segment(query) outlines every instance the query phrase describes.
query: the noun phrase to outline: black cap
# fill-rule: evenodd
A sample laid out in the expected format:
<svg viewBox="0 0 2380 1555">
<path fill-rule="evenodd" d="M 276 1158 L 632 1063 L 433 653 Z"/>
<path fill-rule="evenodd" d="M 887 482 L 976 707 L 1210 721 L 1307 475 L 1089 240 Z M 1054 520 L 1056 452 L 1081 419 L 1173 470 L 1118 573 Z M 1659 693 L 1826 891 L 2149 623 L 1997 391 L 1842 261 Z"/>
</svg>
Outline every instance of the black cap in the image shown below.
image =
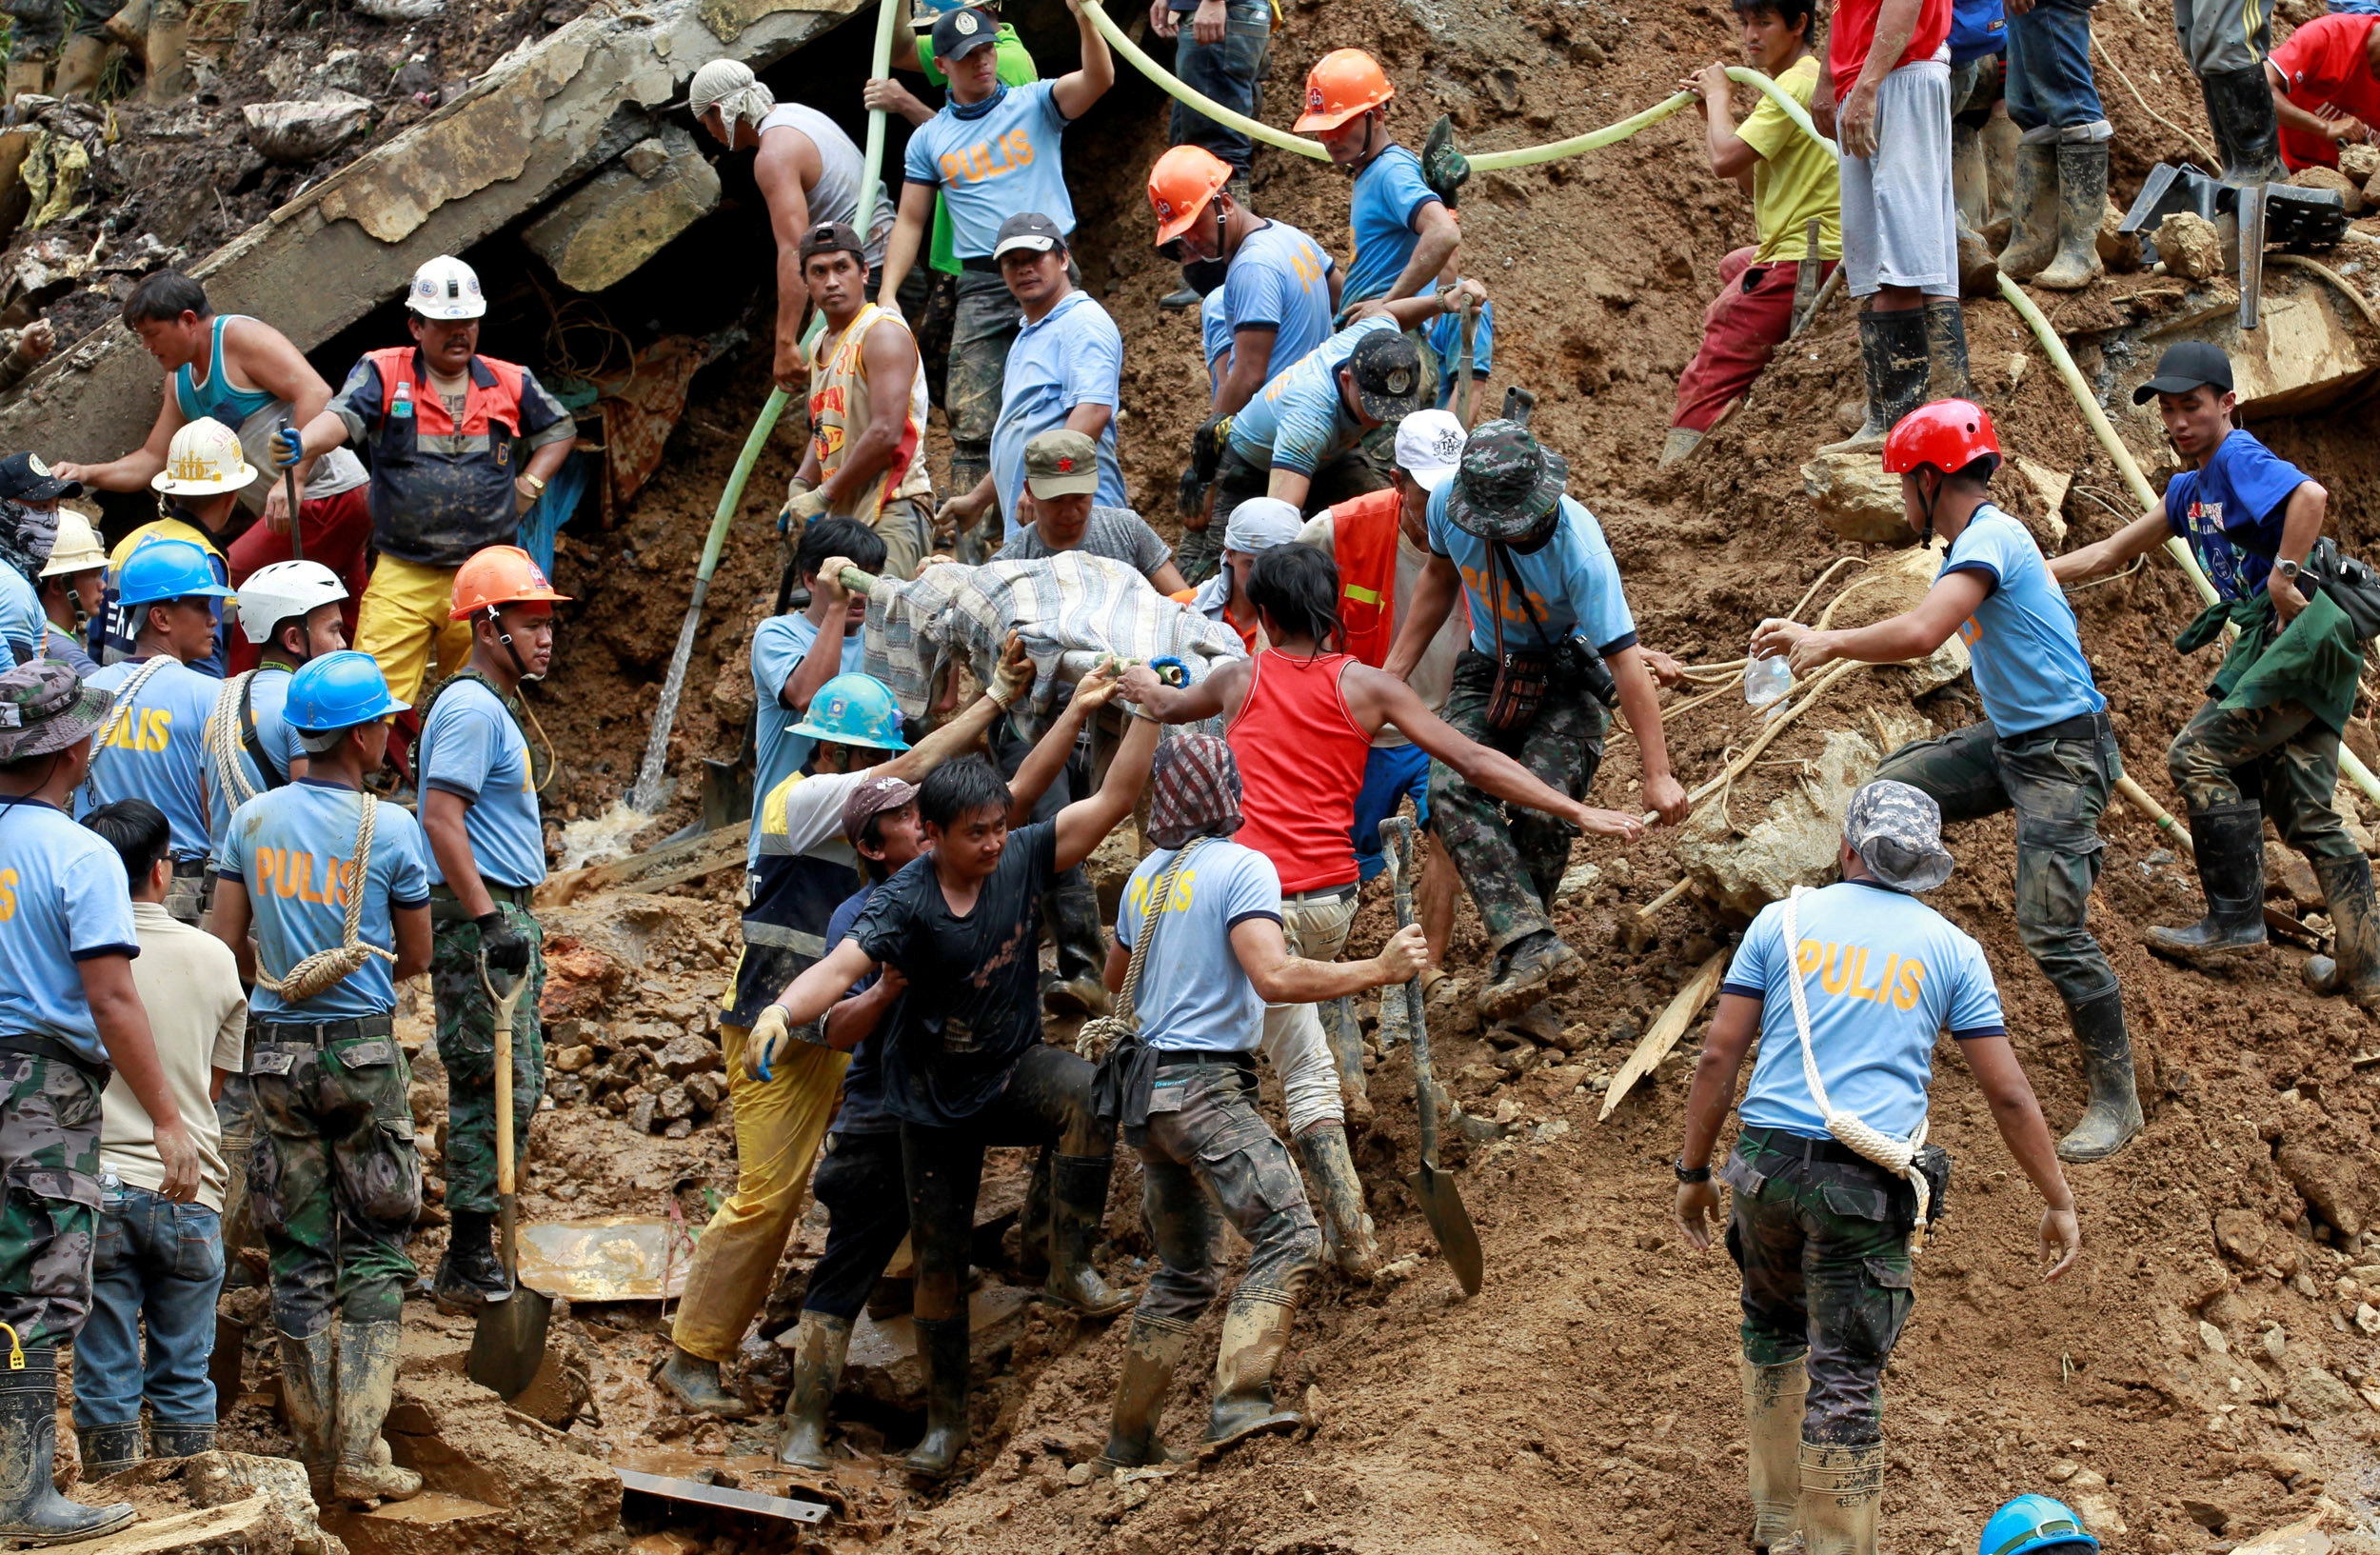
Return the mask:
<svg viewBox="0 0 2380 1555">
<path fill-rule="evenodd" d="M 1011 251 L 1024 250 L 1039 253 L 1061 251 L 1067 247 L 1065 237 L 1052 218 L 1039 212 L 1024 212 L 1007 218 L 998 229 L 992 257 L 997 259 Z"/>
<path fill-rule="evenodd" d="M 823 222 L 816 225 L 805 231 L 799 246 L 798 261 L 805 265 L 808 259 L 823 253 L 846 252 L 854 256 L 864 269 L 866 263 L 863 244 L 854 229 L 847 224 L 840 222 Z"/>
<path fill-rule="evenodd" d="M 1421 365 L 1418 348 L 1407 336 L 1392 329 L 1372 329 L 1357 342 L 1347 362 L 1363 413 L 1381 423 L 1396 422 L 1418 409 L 1421 384 Z"/>
<path fill-rule="evenodd" d="M 931 36 L 934 58 L 938 64 L 945 65 L 964 57 L 980 48 L 995 44 L 997 36 L 997 21 L 984 10 L 970 8 L 947 11 L 934 22 Z"/>
<path fill-rule="evenodd" d="M 2229 393 L 2235 388 L 2229 357 L 2217 347 L 2207 342 L 2186 341 L 2168 348 L 2160 357 L 2155 375 L 2132 392 L 2135 405 L 2146 405 L 2160 393 L 2182 395 L 2203 385 Z"/>
<path fill-rule="evenodd" d="M 84 488 L 79 482 L 55 477 L 39 456 L 27 452 L 12 455 L 0 462 L 0 498 L 38 504 L 81 494 Z"/>
</svg>

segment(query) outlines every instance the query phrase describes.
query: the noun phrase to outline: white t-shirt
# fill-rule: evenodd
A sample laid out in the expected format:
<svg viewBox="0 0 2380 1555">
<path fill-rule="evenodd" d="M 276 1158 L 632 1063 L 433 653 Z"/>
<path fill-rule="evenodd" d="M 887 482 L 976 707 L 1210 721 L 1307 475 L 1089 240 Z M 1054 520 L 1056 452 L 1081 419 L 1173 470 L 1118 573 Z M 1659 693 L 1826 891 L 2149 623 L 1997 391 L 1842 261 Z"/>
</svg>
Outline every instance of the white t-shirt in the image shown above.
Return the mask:
<svg viewBox="0 0 2380 1555">
<path fill-rule="evenodd" d="M 202 1164 L 197 1202 L 221 1213 L 227 1182 L 220 1129 L 210 1092 L 213 1068 L 237 1072 L 243 1067 L 247 1007 L 233 952 L 211 934 L 174 920 L 158 903 L 133 902 L 132 908 L 140 953 L 131 963 L 135 986 L 148 1015 L 159 1063 Z M 164 1186 L 164 1168 L 153 1143 L 154 1124 L 119 1072 L 104 1094 L 100 1167 L 129 1185 L 157 1192 Z"/>
</svg>

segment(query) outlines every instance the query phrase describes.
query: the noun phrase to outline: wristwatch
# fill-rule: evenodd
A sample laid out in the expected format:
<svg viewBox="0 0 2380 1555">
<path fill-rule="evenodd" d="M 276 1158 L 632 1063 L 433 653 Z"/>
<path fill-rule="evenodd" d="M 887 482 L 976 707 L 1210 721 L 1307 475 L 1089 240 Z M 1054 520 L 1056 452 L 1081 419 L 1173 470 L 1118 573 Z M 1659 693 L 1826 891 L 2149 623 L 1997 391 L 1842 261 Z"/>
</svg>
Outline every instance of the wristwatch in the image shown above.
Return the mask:
<svg viewBox="0 0 2380 1555">
<path fill-rule="evenodd" d="M 2300 563 L 2284 558 L 2273 563 L 2272 571 L 2276 574 L 2294 583 L 2303 570 Z"/>
<path fill-rule="evenodd" d="M 1679 1184 L 1698 1184 L 1710 1182 L 1712 1176 L 1712 1170 L 1707 1165 L 1701 1167 L 1688 1168 L 1681 1161 L 1674 1163 L 1674 1171 Z"/>
</svg>

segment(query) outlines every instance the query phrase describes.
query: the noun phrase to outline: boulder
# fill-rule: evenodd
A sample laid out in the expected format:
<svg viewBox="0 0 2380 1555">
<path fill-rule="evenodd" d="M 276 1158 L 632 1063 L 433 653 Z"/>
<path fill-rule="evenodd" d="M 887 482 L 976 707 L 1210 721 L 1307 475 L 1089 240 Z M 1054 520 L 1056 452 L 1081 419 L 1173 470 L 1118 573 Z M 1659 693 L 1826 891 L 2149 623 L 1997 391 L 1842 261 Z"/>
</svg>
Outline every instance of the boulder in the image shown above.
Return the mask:
<svg viewBox="0 0 2380 1555">
<path fill-rule="evenodd" d="M 1931 548 L 1910 548 L 1885 555 L 1845 587 L 1827 609 L 1828 625 L 1841 629 L 1873 625 L 1914 608 L 1931 589 L 1940 568 L 1940 554 Z M 1908 694 L 1914 699 L 1967 674 L 1972 661 L 1964 642 L 1954 633 L 1927 657 L 1900 667 L 1908 674 Z"/>
<path fill-rule="evenodd" d="M 2291 1383 L 2284 1399 L 2292 1411 L 2304 1419 L 2317 1421 L 2334 1418 L 2353 1410 L 2359 1402 L 2351 1388 L 2341 1379 L 2319 1367 L 2309 1367 Z"/>
<path fill-rule="evenodd" d="M 626 278 L 719 203 L 722 188 L 718 174 L 686 131 L 671 124 L 661 134 L 636 143 L 619 159 L 522 230 L 522 242 L 549 265 L 562 284 L 583 292 L 600 292 Z"/>
<path fill-rule="evenodd" d="M 270 161 L 291 165 L 308 165 L 328 156 L 364 130 L 375 108 L 370 100 L 347 91 L 329 90 L 313 99 L 246 105 L 242 111 L 249 143 Z"/>
<path fill-rule="evenodd" d="M 292 1555 L 296 1534 L 290 1516 L 274 1496 L 261 1492 L 223 1505 L 143 1519 L 119 1533 L 74 1545 L 79 1555 Z"/>
<path fill-rule="evenodd" d="M 2322 167 L 2310 167 L 2291 175 L 2287 182 L 2292 187 L 2336 191 L 2341 197 L 2348 214 L 2352 219 L 2364 210 L 2363 180 L 2354 178 L 2338 169 Z"/>
<path fill-rule="evenodd" d="M 2053 469 L 2018 455 L 2011 462 L 2044 511 L 2040 519 L 2022 514 L 2045 551 L 2053 551 L 2062 545 L 2069 529 L 2061 512 L 2073 480 L 2071 473 Z"/>
<path fill-rule="evenodd" d="M 2380 146 L 2365 145 L 2344 145 L 2339 148 L 2339 169 L 2347 176 L 2360 183 L 2380 175 Z"/>
<path fill-rule="evenodd" d="M 1806 492 L 1824 528 L 1839 538 L 1859 543 L 1902 547 L 1913 546 L 1916 537 L 1905 520 L 1899 477 L 1883 472 L 1877 451 L 1872 449 L 1818 454 L 1801 467 Z"/>
<path fill-rule="evenodd" d="M 2218 279 L 2226 273 L 2222 240 L 2213 224 L 2193 212 L 2178 212 L 2167 215 L 2155 230 L 2155 245 L 2158 256 L 2169 273 L 2185 279 Z"/>
<path fill-rule="evenodd" d="M 924 1378 L 912 1317 L 902 1314 L 881 1322 L 864 1314 L 856 1324 L 851 1338 L 843 1386 L 878 1404 L 905 1409 L 920 1406 L 923 1398 Z M 1012 1347 L 1021 1333 L 1030 1293 L 1019 1286 L 986 1284 L 968 1296 L 972 1366 L 984 1369 Z M 794 1331 L 790 1328 L 777 1338 L 781 1346 L 791 1348 Z"/>
<path fill-rule="evenodd" d="M 1675 851 L 1681 866 L 1726 910 L 1748 917 L 1798 885 L 1817 887 L 1834 879 L 1843 814 L 1851 793 L 1873 774 L 1883 754 L 1866 736 L 1847 730 L 1831 731 L 1821 751 L 1806 764 L 1804 780 L 1771 804 L 1766 817 L 1739 832 L 1731 829 L 1723 806 L 1706 806 L 1696 813 L 1678 836 Z"/>
<path fill-rule="evenodd" d="M 654 1057 L 662 1071 L 673 1080 L 682 1081 L 694 1074 L 719 1071 L 724 1067 L 720 1047 L 704 1038 L 691 1035 L 680 1035 L 667 1042 Z"/>
</svg>

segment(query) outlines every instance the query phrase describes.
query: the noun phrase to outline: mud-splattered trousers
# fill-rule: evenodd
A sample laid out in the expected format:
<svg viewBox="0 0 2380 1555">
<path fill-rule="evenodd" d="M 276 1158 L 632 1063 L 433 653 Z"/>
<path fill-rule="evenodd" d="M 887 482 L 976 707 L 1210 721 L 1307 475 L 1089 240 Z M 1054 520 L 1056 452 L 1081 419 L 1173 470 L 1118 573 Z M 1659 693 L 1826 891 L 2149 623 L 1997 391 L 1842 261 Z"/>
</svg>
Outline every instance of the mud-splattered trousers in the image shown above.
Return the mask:
<svg viewBox="0 0 2380 1555">
<path fill-rule="evenodd" d="M 990 443 L 1002 409 L 1007 356 L 1021 329 L 1024 313 L 995 265 L 987 259 L 962 261 L 967 267 L 957 278 L 957 302 L 950 331 L 943 402 L 952 442 L 951 490 L 963 495 L 990 472 Z M 1078 290 L 1083 285 L 1079 268 L 1068 258 L 1069 280 Z M 988 513 L 981 523 L 991 525 L 992 549 L 998 549 L 999 523 Z"/>
<path fill-rule="evenodd" d="M 492 1214 L 497 1211 L 494 1093 L 494 1007 L 479 968 L 480 931 L 474 923 L 450 902 L 434 899 L 431 976 L 438 1052 L 448 1075 L 448 1126 L 445 1147 L 446 1203 L 448 1209 Z M 542 932 L 531 911 L 499 894 L 494 903 L 511 929 L 528 938 L 532 950 L 526 987 L 515 1007 L 511 1030 L 516 1170 L 527 1152 L 530 1124 L 539 1110 L 545 1081 L 545 1053 L 539 1007 L 545 976 Z"/>
<path fill-rule="evenodd" d="M 96 1067 L 87 1070 L 60 1056 L 24 1051 L 0 1036 L 0 1321 L 11 1326 L 25 1348 L 50 1348 L 73 1341 L 89 1309 L 100 1192 L 98 1178 L 104 1074 Z"/>
<path fill-rule="evenodd" d="M 257 1134 L 249 1152 L 250 1208 L 269 1252 L 273 1313 L 279 1332 L 303 1340 L 338 1323 L 397 1322 L 405 1288 L 417 1275 L 405 1243 L 421 1205 L 421 1171 L 408 1099 L 409 1067 L 384 1018 L 316 1025 L 267 1024 L 255 1029 L 249 1061 Z"/>
<path fill-rule="evenodd" d="M 1136 1308 L 1136 1316 L 1187 1326 L 1195 1323 L 1218 1294 L 1220 1221 L 1227 1220 L 1251 1246 L 1239 1292 L 1294 1306 L 1318 1266 L 1323 1242 L 1292 1154 L 1256 1110 L 1257 1082 L 1254 1067 L 1211 1056 L 1159 1060 L 1144 1141 L 1139 1146 L 1144 1176 L 1143 1206 L 1160 1263 Z"/>
<path fill-rule="evenodd" d="M 1577 828 L 1548 814 L 1505 803 L 1470 784 L 1443 763 L 1433 762 L 1430 782 L 1432 819 L 1480 914 L 1493 949 L 1500 950 L 1553 925 L 1549 915 Z M 1579 684 L 1557 677 L 1551 681 L 1534 719 L 1519 730 L 1490 732 L 1487 716 L 1497 667 L 1490 655 L 1467 648 L 1458 655 L 1442 718 L 1463 736 L 1513 757 L 1552 788 L 1583 801 L 1602 761 L 1606 717 L 1603 707 Z"/>
<path fill-rule="evenodd" d="M 1914 1192 L 1906 1184 L 1832 1140 L 1807 1140 L 1776 1130 L 1747 1127 L 1717 1176 L 1733 1192 L 1725 1245 L 1741 1273 L 1741 1338 L 1745 1359 L 1755 1366 L 1780 1366 L 1807 1351 L 1808 1392 L 1802 1440 L 1833 1445 L 1863 1445 L 1880 1440 L 1881 1373 L 1915 1302 L 1908 1239 L 1914 1217 Z"/>
<path fill-rule="evenodd" d="M 2228 709 L 2212 699 L 2204 702 L 2168 748 L 2169 772 L 2189 811 L 2195 814 L 2221 807 L 2259 802 L 2284 840 L 2311 859 L 2357 857 L 2361 853 L 2346 831 L 2333 804 L 2339 767 L 2340 735 L 2300 703 L 2287 702 L 2250 708 Z"/>
<path fill-rule="evenodd" d="M 2079 718 L 2011 739 L 1999 738 L 1989 724 L 1974 725 L 1939 738 L 1906 745 L 1885 758 L 1874 777 L 1907 782 L 1936 799 L 1946 822 L 1974 819 L 2013 808 L 2016 813 L 2015 918 L 2021 942 L 2072 1010 L 2117 989 L 2115 975 L 2086 923 L 2089 900 L 2100 868 L 2103 846 L 2096 825 L 2122 768 L 2112 729 L 2104 713 Z"/>
<path fill-rule="evenodd" d="M 830 1212 L 825 1246 L 811 1269 L 802 1307 L 850 1322 L 855 1320 L 910 1228 L 899 1131 L 846 1131 L 828 1135 L 811 1185 L 816 1198 Z"/>
</svg>

